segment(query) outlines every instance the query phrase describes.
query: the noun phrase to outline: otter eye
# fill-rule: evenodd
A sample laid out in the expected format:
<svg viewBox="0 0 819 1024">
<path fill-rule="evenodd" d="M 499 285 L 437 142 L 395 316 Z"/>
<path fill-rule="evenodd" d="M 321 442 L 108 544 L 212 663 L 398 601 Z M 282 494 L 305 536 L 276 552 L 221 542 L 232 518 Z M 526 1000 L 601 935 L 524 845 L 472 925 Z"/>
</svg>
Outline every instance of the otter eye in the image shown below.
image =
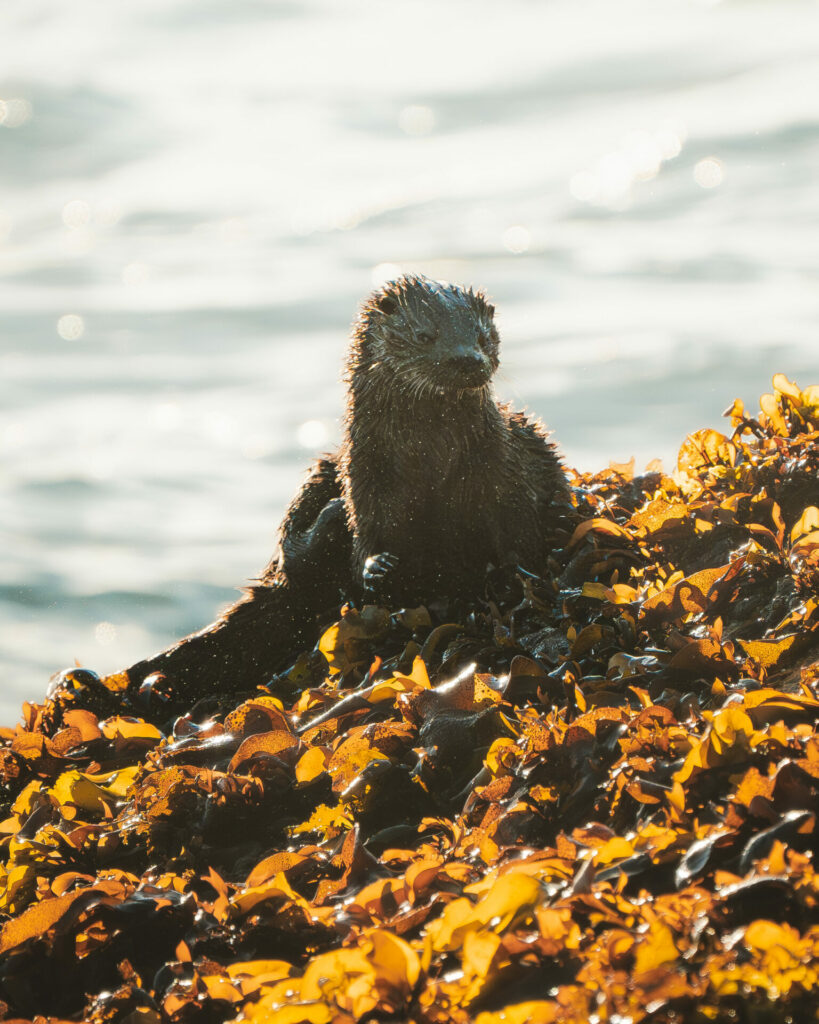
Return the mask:
<svg viewBox="0 0 819 1024">
<path fill-rule="evenodd" d="M 391 315 L 397 312 L 399 307 L 395 299 L 388 295 L 382 295 L 377 301 L 377 308 L 386 315 Z"/>
</svg>

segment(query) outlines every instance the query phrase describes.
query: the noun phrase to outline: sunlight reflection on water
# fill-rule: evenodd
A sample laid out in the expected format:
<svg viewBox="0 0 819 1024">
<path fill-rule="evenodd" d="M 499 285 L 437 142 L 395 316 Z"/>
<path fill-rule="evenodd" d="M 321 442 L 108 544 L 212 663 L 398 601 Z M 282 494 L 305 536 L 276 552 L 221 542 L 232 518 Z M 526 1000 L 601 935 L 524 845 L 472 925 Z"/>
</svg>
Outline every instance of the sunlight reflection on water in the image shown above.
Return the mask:
<svg viewBox="0 0 819 1024">
<path fill-rule="evenodd" d="M 102 671 L 114 670 L 204 623 L 269 558 L 279 517 L 312 454 L 336 444 L 343 396 L 338 369 L 355 304 L 371 289 L 406 269 L 483 286 L 496 302 L 505 353 L 497 389 L 546 419 L 571 462 L 590 467 L 635 456 L 639 467 L 658 454 L 669 465 L 685 432 L 712 423 L 737 394 L 751 405 L 778 370 L 806 385 L 819 379 L 816 339 L 819 95 L 819 4 L 698 0 L 579 0 L 381 4 L 375 0 L 283 2 L 151 0 L 72 6 L 49 0 L 5 0 L 0 13 L 0 448 L 0 664 L 10 718 L 21 696 L 42 694 L 48 674 L 76 658 Z"/>
</svg>

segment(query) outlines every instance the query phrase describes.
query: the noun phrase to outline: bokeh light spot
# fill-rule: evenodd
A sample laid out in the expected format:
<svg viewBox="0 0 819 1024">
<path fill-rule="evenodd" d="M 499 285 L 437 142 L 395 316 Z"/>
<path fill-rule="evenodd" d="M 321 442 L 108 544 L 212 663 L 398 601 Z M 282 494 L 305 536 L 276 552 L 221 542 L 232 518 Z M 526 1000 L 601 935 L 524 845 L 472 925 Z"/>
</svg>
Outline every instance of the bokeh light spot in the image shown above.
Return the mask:
<svg viewBox="0 0 819 1024">
<path fill-rule="evenodd" d="M 634 187 L 637 183 L 649 181 L 659 174 L 664 163 L 679 156 L 688 133 L 683 121 L 669 119 L 662 122 L 652 130 L 635 130 L 624 136 L 617 148 L 596 160 L 593 164 L 574 173 L 569 180 L 569 193 L 579 201 L 616 210 L 626 209 L 630 204 Z"/>
<path fill-rule="evenodd" d="M 518 255 L 528 251 L 531 241 L 530 231 L 525 227 L 521 225 L 512 225 L 505 230 L 502 237 L 503 247 L 513 254 Z"/>
<path fill-rule="evenodd" d="M 94 633 L 95 638 L 98 644 L 102 646 L 108 646 L 114 643 L 117 638 L 117 628 L 112 622 L 104 621 L 99 623 L 95 626 Z"/>
<path fill-rule="evenodd" d="M 708 157 L 701 160 L 695 165 L 693 174 L 695 182 L 701 187 L 705 189 L 711 189 L 720 186 L 724 179 L 724 167 L 720 160 L 714 157 Z"/>
<path fill-rule="evenodd" d="M 65 226 L 70 229 L 78 229 L 87 226 L 91 218 L 91 210 L 89 205 L 85 200 L 76 199 L 65 204 L 62 211 L 62 220 Z"/>
<path fill-rule="evenodd" d="M 605 205 L 616 207 L 627 201 L 632 183 L 632 175 L 631 168 L 627 159 L 621 152 L 612 152 L 601 159 L 598 166 L 598 176 L 600 184 L 600 198 Z"/>
<path fill-rule="evenodd" d="M 304 422 L 298 427 L 297 434 L 298 443 L 305 449 L 313 450 L 326 443 L 329 435 L 326 425 L 321 420 L 309 420 Z"/>
<path fill-rule="evenodd" d="M 11 98 L 7 100 L 0 100 L 0 125 L 9 128 L 14 128 L 19 127 L 24 124 L 31 118 L 33 111 L 31 103 L 27 100 L 22 98 Z"/>
<path fill-rule="evenodd" d="M 681 152 L 684 139 L 684 136 L 671 127 L 662 127 L 655 133 L 654 138 L 659 148 L 663 161 L 668 161 L 677 157 Z"/>
<path fill-rule="evenodd" d="M 623 141 L 622 148 L 633 175 L 637 180 L 650 180 L 659 172 L 663 157 L 659 145 L 651 133 L 643 131 L 631 132 Z"/>
<path fill-rule="evenodd" d="M 83 318 L 76 314 L 65 314 L 58 319 L 57 324 L 57 332 L 60 337 L 67 341 L 74 341 L 80 339 L 83 335 L 85 331 L 85 324 Z"/>
</svg>

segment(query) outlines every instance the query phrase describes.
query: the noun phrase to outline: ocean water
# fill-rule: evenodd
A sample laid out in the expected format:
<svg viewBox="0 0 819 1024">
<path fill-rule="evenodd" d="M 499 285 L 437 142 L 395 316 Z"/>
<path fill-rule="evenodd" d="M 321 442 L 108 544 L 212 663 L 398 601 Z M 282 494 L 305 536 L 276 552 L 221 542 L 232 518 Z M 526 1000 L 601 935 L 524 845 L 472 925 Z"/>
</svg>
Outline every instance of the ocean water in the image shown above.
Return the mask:
<svg viewBox="0 0 819 1024">
<path fill-rule="evenodd" d="M 314 454 L 335 445 L 342 397 L 338 371 L 355 305 L 376 284 L 404 269 L 484 287 L 498 306 L 504 348 L 498 391 L 546 419 L 570 463 L 592 469 L 635 456 L 638 467 L 658 456 L 671 466 L 686 432 L 715 425 L 736 395 L 752 405 L 778 370 L 805 384 L 819 382 L 819 4 L 813 0 L 504 0 L 396 0 L 116 0 L 2 0 L 0 24 L 0 718 L 14 721 L 21 699 L 41 697 L 51 673 L 76 661 L 103 672 L 116 670 L 205 624 L 268 561 L 281 512 Z"/>
</svg>

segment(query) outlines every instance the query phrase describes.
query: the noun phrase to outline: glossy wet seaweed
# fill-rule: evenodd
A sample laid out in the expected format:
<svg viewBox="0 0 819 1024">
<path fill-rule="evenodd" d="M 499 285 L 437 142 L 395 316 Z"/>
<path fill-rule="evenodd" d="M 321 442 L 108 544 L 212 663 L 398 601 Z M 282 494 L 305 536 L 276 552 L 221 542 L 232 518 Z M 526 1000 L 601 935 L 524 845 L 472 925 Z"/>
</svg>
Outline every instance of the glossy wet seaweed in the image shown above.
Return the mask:
<svg viewBox="0 0 819 1024">
<path fill-rule="evenodd" d="M 483 599 L 473 605 L 408 609 L 344 608 L 315 648 L 262 689 L 243 693 L 241 682 L 182 708 L 169 680 L 156 680 L 134 695 L 122 679 L 80 670 L 60 675 L 43 705 L 25 704 L 22 725 L 0 732 L 3 866 L 0 870 L 0 994 L 8 1017 L 140 1022 L 256 1020 L 287 1024 L 378 1020 L 432 1022 L 815 1020 L 819 933 L 816 818 L 819 794 L 819 392 L 777 376 L 756 417 L 734 402 L 729 433 L 701 431 L 685 439 L 674 475 L 617 465 L 596 474 L 570 473 L 577 513 L 544 580 L 522 572 L 492 572 Z"/>
</svg>

